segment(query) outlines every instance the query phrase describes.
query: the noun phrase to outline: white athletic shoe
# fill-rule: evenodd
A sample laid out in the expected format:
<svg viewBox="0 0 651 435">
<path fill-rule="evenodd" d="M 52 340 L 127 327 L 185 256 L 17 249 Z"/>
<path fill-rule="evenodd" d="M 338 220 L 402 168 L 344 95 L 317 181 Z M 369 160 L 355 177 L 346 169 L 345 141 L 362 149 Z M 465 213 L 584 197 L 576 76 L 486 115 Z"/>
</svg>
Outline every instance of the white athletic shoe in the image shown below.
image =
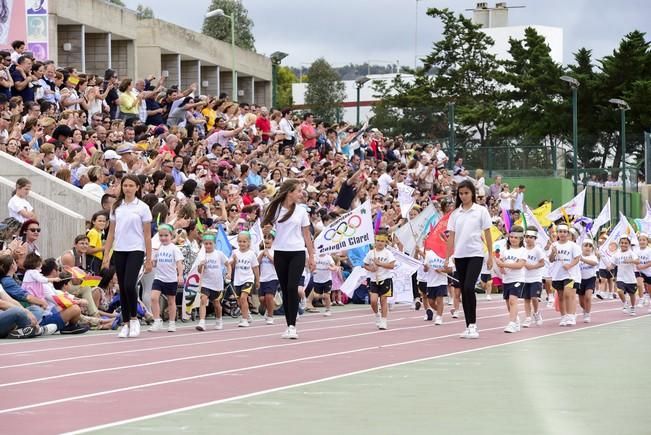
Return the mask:
<svg viewBox="0 0 651 435">
<path fill-rule="evenodd" d="M 297 331 L 295 326 L 289 326 L 287 333 L 288 333 L 288 339 L 298 339 L 298 336 Z"/>
<path fill-rule="evenodd" d="M 628 313 L 631 316 L 636 316 L 635 307 L 630 307 Z"/>
<path fill-rule="evenodd" d="M 268 325 L 273 325 L 274 323 L 274 319 L 273 317 L 265 316 L 265 324 Z"/>
<path fill-rule="evenodd" d="M 326 317 L 330 317 L 332 315 L 332 311 L 331 313 L 330 309 L 327 309 L 325 310 L 323 315 Z"/>
<path fill-rule="evenodd" d="M 386 330 L 388 327 L 387 323 L 387 319 L 385 318 L 381 318 L 380 322 L 378 326 L 378 329 L 382 330 Z"/>
<path fill-rule="evenodd" d="M 531 326 L 532 322 L 532 318 L 530 317 L 526 317 L 524 321 L 521 325 L 524 328 L 529 328 Z"/>
<path fill-rule="evenodd" d="M 134 338 L 139 336 L 140 334 L 140 324 L 139 320 L 135 319 L 136 320 L 132 319 L 129 323 L 129 332 L 128 337 L 130 338 Z"/>
<path fill-rule="evenodd" d="M 459 310 L 453 310 L 455 309 L 451 310 L 451 317 L 456 319 L 459 318 Z"/>
<path fill-rule="evenodd" d="M 377 327 L 379 327 L 382 319 L 381 316 L 380 312 L 376 312 L 378 313 L 375 313 L 375 323 Z"/>
<path fill-rule="evenodd" d="M 200 320 L 198 324 L 196 325 L 195 329 L 199 331 L 206 331 L 205 320 Z"/>
<path fill-rule="evenodd" d="M 241 319 L 239 323 L 238 322 L 238 327 L 249 327 L 250 325 L 248 320 L 246 319 Z"/>
<path fill-rule="evenodd" d="M 591 323 L 591 314 L 589 313 L 584 313 L 583 316 L 583 323 Z"/>
<path fill-rule="evenodd" d="M 57 325 L 53 324 L 47 324 L 41 327 L 40 335 L 44 336 L 51 335 L 55 334 L 58 330 L 58 329 Z"/>
<path fill-rule="evenodd" d="M 168 323 L 168 327 L 167 331 L 170 332 L 176 332 L 176 325 L 175 321 L 169 321 Z"/>
<path fill-rule="evenodd" d="M 576 325 L 576 315 L 574 314 L 569 314 L 567 315 L 566 326 L 572 326 Z"/>
<path fill-rule="evenodd" d="M 121 338 L 127 338 L 129 335 L 129 325 L 125 324 L 121 327 L 121 328 L 118 334 L 118 337 Z"/>
<path fill-rule="evenodd" d="M 515 321 L 516 327 L 516 332 L 519 332 L 521 329 L 521 324 L 519 316 L 516 316 L 516 323 Z"/>
<path fill-rule="evenodd" d="M 163 329 L 163 323 L 162 319 L 154 319 L 154 323 L 152 325 L 148 330 L 150 332 L 157 332 Z"/>
<path fill-rule="evenodd" d="M 282 339 L 289 339 L 289 327 L 288 327 L 281 336 Z"/>
<path fill-rule="evenodd" d="M 567 315 L 562 315 L 560 320 L 559 325 L 560 326 L 562 327 L 567 326 Z"/>
<path fill-rule="evenodd" d="M 492 300 L 492 298 L 490 294 L 487 294 L 485 298 L 485 300 L 490 301 Z"/>
<path fill-rule="evenodd" d="M 437 315 L 434 322 L 435 325 L 442 325 L 443 323 L 443 321 L 442 316 L 439 316 Z"/>
<path fill-rule="evenodd" d="M 505 333 L 514 333 L 519 331 L 515 322 L 509 322 L 505 329 L 504 330 Z"/>
<path fill-rule="evenodd" d="M 303 311 L 305 311 L 306 307 L 306 300 L 307 299 L 303 298 L 299 301 L 299 309 Z"/>
<path fill-rule="evenodd" d="M 542 326 L 543 324 L 543 320 L 542 313 L 538 312 L 539 313 L 535 313 L 534 316 L 535 324 L 538 326 Z"/>
<path fill-rule="evenodd" d="M 223 328 L 223 321 L 220 317 L 220 319 L 217 319 L 215 325 L 214 329 L 217 330 L 222 330 Z"/>
</svg>

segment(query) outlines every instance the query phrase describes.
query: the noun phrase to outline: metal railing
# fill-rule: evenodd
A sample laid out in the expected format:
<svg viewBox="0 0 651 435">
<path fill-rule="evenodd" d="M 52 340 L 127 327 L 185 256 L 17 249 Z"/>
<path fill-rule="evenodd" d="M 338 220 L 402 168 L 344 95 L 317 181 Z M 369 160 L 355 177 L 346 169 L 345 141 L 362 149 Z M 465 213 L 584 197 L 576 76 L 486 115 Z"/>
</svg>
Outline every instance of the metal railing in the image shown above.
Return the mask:
<svg viewBox="0 0 651 435">
<path fill-rule="evenodd" d="M 634 217 L 634 211 L 639 209 L 639 205 L 635 202 L 639 200 L 639 195 L 634 192 L 628 191 L 624 193 L 621 188 L 608 188 L 590 185 L 585 187 L 586 191 L 585 208 L 585 213 L 587 217 L 593 218 L 597 217 L 610 197 L 611 221 L 618 222 L 618 217 L 620 212 L 629 217 Z M 624 198 L 626 198 L 626 206 L 624 210 Z"/>
</svg>

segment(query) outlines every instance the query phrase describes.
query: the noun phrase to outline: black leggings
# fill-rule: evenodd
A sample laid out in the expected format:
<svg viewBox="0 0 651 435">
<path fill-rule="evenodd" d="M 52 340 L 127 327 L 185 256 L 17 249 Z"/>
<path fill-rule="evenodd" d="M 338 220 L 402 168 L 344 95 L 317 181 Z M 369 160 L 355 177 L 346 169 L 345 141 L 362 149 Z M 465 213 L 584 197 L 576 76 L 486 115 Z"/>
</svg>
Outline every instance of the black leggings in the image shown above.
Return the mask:
<svg viewBox="0 0 651 435">
<path fill-rule="evenodd" d="M 144 251 L 114 251 L 112 256 L 115 266 L 120 292 L 121 315 L 124 323 L 128 322 L 132 319 L 137 319 L 137 309 L 138 299 L 137 284 L 138 276 L 143 265 L 144 259 Z"/>
<path fill-rule="evenodd" d="M 476 303 L 475 286 L 481 271 L 483 262 L 483 257 L 466 257 L 462 258 L 455 258 L 455 264 L 459 280 L 459 286 L 461 290 L 462 303 L 467 326 L 476 323 Z"/>
<path fill-rule="evenodd" d="M 295 326 L 298 312 L 299 299 L 298 294 L 298 289 L 299 281 L 305 267 L 306 260 L 305 251 L 274 251 L 274 264 L 282 294 L 283 300 L 283 310 L 285 315 L 287 326 Z"/>
</svg>

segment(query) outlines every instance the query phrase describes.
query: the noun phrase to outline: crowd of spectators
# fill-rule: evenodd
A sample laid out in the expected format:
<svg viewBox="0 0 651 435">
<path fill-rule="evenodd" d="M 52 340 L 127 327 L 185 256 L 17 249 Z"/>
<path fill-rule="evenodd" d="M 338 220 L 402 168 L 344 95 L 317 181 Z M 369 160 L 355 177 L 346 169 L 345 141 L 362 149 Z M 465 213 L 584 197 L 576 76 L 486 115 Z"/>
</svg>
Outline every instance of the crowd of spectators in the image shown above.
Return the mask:
<svg viewBox="0 0 651 435">
<path fill-rule="evenodd" d="M 0 151 L 53 175 L 100 199 L 98 213 L 88 217 L 88 231 L 61 248 L 59 259 L 43 259 L 42 275 L 49 280 L 44 286 L 64 287 L 81 311 L 57 320 L 59 330 L 81 331 L 84 326 L 107 327 L 108 303 L 113 295 L 115 281 L 113 275 L 105 272 L 101 283 L 93 288 L 82 287 L 79 278 L 69 276 L 71 267 L 99 275 L 109 210 L 119 191 L 120 179 L 126 174 L 135 174 L 141 182 L 142 200 L 151 207 L 155 230 L 158 223 L 169 223 L 177 230 L 177 240 L 185 254 L 186 274 L 200 246 L 200 233 L 222 224 L 229 236 L 251 227 L 285 178 L 298 178 L 304 182 L 304 198 L 315 234 L 341 213 L 371 199 L 373 210 L 382 210 L 382 226 L 393 230 L 403 223 L 398 198 L 400 184 L 414 187 L 415 212 L 432 205 L 442 213 L 452 210 L 456 184 L 470 176 L 459 156 L 453 163 L 437 143 L 407 143 L 401 136 L 387 137 L 377 129 L 316 120 L 312 114 L 233 101 L 225 93 L 217 96 L 199 95 L 196 84 L 184 89 L 152 75 L 142 78 L 119 77 L 115 70 L 107 69 L 103 75 L 90 74 L 49 61 L 39 62 L 24 52 L 24 43 L 16 42 L 12 52 L 0 50 Z M 39 298 L 20 287 L 28 255 L 38 255 L 38 237 L 47 236 L 47 222 L 40 222 L 27 199 L 32 184 L 24 178 L 18 182 L 1 229 L 3 275 L 0 316 L 23 307 L 39 307 L 45 314 L 58 310 L 54 301 L 46 294 Z M 513 209 L 523 204 L 524 185 L 511 190 L 498 179 L 493 186 L 485 186 L 481 169 L 473 175 L 481 202 L 498 218 L 502 208 Z M 39 326 L 34 313 L 22 310 L 13 332 L 32 326 L 35 334 L 48 332 Z M 11 331 L 0 328 L 0 337 Z"/>
</svg>

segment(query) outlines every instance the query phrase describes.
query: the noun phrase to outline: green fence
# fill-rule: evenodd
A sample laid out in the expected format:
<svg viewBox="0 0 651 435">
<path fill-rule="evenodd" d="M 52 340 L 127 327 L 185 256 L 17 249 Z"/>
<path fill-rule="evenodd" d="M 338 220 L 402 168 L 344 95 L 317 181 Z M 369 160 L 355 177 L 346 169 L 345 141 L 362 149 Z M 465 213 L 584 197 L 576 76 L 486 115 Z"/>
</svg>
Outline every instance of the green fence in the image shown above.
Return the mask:
<svg viewBox="0 0 651 435">
<path fill-rule="evenodd" d="M 486 147 L 458 147 L 454 149 L 454 154 L 451 158 L 451 165 L 456 155 L 464 158 L 463 166 L 472 172 L 476 169 L 483 169 L 486 177 L 492 177 L 498 174 L 504 176 L 557 176 L 558 156 L 564 155 L 564 151 L 558 150 L 554 147 L 548 146 L 490 146 Z M 447 154 L 450 155 L 450 151 L 444 148 Z"/>
</svg>

